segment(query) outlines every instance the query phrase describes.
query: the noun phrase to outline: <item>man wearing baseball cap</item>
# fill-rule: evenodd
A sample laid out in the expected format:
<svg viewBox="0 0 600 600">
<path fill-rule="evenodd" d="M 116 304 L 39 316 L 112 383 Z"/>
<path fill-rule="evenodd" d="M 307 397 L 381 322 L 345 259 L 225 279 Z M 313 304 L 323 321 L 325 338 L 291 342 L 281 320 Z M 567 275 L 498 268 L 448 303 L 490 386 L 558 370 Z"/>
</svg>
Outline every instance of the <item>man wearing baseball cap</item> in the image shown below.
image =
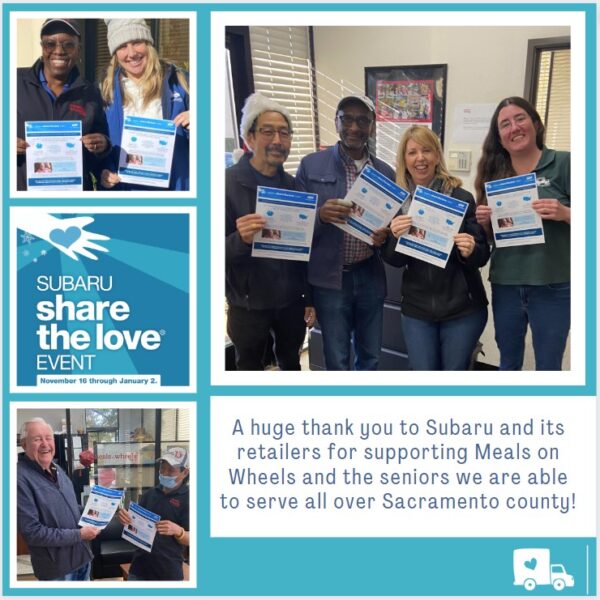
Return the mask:
<svg viewBox="0 0 600 600">
<path fill-rule="evenodd" d="M 319 194 L 318 208 L 310 260 L 308 267 L 308 278 L 319 323 L 322 331 L 326 370 L 374 370 L 378 369 L 382 338 L 383 304 L 386 291 L 385 273 L 379 249 L 387 238 L 387 229 L 383 228 L 372 233 L 373 243 L 367 244 L 335 226 L 344 223 L 352 210 L 343 199 L 364 167 L 368 164 L 387 177 L 395 181 L 394 169 L 368 152 L 368 142 L 375 129 L 375 108 L 368 96 L 350 95 L 340 99 L 336 109 L 335 124 L 340 140 L 336 145 L 303 158 L 296 175 L 297 189 Z M 353 367 L 350 360 L 352 344 L 355 358 Z"/>
<path fill-rule="evenodd" d="M 93 190 L 92 174 L 99 176 L 100 160 L 110 147 L 107 123 L 98 89 L 91 83 L 81 77 L 77 65 L 79 59 L 81 36 L 79 24 L 73 19 L 51 18 L 43 23 L 40 33 L 41 56 L 32 67 L 19 68 L 17 74 L 17 190 L 27 190 L 27 181 L 25 121 L 82 121 L 83 167 L 83 190 Z"/>
<path fill-rule="evenodd" d="M 143 493 L 138 503 L 142 507 L 159 515 L 161 519 L 156 526 L 157 530 L 151 552 L 138 549 L 134 553 L 127 580 L 134 581 L 183 580 L 183 569 L 184 549 L 190 544 L 189 521 L 189 488 L 187 482 L 189 471 L 189 451 L 185 448 L 177 446 L 169 449 L 159 459 L 159 485 Z M 124 525 L 130 525 L 132 521 L 128 511 L 121 508 L 118 513 L 119 521 Z"/>
</svg>

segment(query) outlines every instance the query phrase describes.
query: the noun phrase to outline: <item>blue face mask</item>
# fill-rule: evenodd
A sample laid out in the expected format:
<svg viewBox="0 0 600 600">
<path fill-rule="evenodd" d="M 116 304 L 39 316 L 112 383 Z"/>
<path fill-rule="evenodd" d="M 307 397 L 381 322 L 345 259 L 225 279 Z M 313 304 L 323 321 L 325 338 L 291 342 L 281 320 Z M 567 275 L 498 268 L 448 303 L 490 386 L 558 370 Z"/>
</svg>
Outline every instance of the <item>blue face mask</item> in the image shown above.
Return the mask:
<svg viewBox="0 0 600 600">
<path fill-rule="evenodd" d="M 175 476 L 168 476 L 160 474 L 159 475 L 159 482 L 163 487 L 168 488 L 174 488 L 177 484 L 177 477 Z"/>
</svg>

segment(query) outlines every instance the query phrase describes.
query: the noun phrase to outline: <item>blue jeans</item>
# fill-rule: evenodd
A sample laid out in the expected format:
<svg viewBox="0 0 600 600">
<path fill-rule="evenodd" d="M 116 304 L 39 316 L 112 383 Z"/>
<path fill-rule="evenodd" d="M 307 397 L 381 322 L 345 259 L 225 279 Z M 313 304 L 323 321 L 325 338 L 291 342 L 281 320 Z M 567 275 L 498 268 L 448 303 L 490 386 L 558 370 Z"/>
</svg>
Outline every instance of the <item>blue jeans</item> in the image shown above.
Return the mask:
<svg viewBox="0 0 600 600">
<path fill-rule="evenodd" d="M 433 321 L 417 319 L 402 314 L 402 321 L 404 336 L 406 342 L 409 362 L 413 370 L 446 371 L 468 369 L 478 340 L 485 327 L 488 315 L 487 308 L 482 308 L 474 313 L 461 317 L 444 321 Z"/>
<path fill-rule="evenodd" d="M 570 282 L 557 284 L 527 286 L 492 284 L 492 304 L 494 319 L 496 341 L 500 351 L 500 370 L 521 370 L 523 363 L 526 333 L 528 324 L 531 328 L 536 370 L 561 370 L 563 356 L 570 327 Z"/>
<path fill-rule="evenodd" d="M 91 561 L 79 568 L 73 571 L 55 579 L 53 581 L 90 581 Z"/>
<path fill-rule="evenodd" d="M 378 370 L 382 339 L 383 309 L 385 282 L 380 280 L 383 276 L 374 258 L 354 270 L 344 271 L 342 277 L 342 289 L 338 290 L 313 286 L 313 300 L 322 333 L 326 370 L 351 370 L 351 345 L 353 344 L 355 358 L 354 365 L 355 370 Z"/>
</svg>

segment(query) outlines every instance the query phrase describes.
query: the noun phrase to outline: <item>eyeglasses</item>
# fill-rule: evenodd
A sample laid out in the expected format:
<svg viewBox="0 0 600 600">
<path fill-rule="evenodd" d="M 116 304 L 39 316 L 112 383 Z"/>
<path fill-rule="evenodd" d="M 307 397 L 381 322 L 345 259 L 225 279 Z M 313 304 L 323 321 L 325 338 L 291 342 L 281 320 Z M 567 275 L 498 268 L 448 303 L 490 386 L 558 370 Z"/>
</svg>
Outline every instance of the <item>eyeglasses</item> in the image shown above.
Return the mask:
<svg viewBox="0 0 600 600">
<path fill-rule="evenodd" d="M 276 129 L 269 127 L 262 127 L 257 129 L 259 133 L 266 138 L 273 139 L 277 133 L 279 136 L 280 140 L 285 141 L 289 140 L 293 135 L 293 131 L 286 129 Z"/>
<path fill-rule="evenodd" d="M 77 42 L 71 41 L 41 40 L 41 45 L 44 50 L 48 52 L 52 52 L 60 45 L 61 49 L 67 52 L 73 52 L 77 48 L 79 44 Z"/>
<path fill-rule="evenodd" d="M 370 118 L 362 115 L 357 117 L 341 113 L 337 115 L 341 122 L 344 127 L 350 127 L 353 123 L 357 124 L 359 128 L 364 129 L 370 126 L 374 121 Z"/>
</svg>

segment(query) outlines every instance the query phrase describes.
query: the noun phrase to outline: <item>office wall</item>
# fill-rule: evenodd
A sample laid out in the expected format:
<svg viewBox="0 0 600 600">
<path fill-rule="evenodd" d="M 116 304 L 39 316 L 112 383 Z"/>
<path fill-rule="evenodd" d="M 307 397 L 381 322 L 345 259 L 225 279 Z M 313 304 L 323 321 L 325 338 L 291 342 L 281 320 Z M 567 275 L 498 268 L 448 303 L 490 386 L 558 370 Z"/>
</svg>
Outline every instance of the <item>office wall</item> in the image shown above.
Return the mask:
<svg viewBox="0 0 600 600">
<path fill-rule="evenodd" d="M 37 408 L 31 409 L 17 409 L 17 432 L 19 432 L 23 423 L 34 418 L 43 418 L 53 429 L 55 433 L 61 433 L 62 429 L 62 419 L 66 418 L 66 409 Z M 71 430 L 74 432 L 85 430 L 85 409 L 71 409 Z"/>
<path fill-rule="evenodd" d="M 319 117 L 323 144 L 333 144 L 337 138 L 333 124 L 335 102 L 343 93 L 341 86 L 333 83 L 342 81 L 346 86 L 358 88 L 364 92 L 364 67 L 411 65 L 448 64 L 445 135 L 445 152 L 455 147 L 472 150 L 472 164 L 470 173 L 460 172 L 466 188 L 472 190 L 476 166 L 480 153 L 480 144 L 453 143 L 454 129 L 453 119 L 455 106 L 466 103 L 496 103 L 503 98 L 512 95 L 523 96 L 528 40 L 569 35 L 570 27 L 355 27 L 314 27 L 314 41 L 319 103 Z"/>
<path fill-rule="evenodd" d="M 40 32 L 44 19 L 17 19 L 17 50 L 16 55 L 17 67 L 25 67 L 30 66 L 41 56 L 40 37 Z"/>
<path fill-rule="evenodd" d="M 364 92 L 366 67 L 448 64 L 445 131 L 445 154 L 451 149 L 471 150 L 471 172 L 457 172 L 463 181 L 466 189 L 472 191 L 481 144 L 454 143 L 454 113 L 456 105 L 468 103 L 496 105 L 502 98 L 513 95 L 523 96 L 528 40 L 571 35 L 569 27 L 528 27 L 524 26 L 504 27 L 340 27 L 313 27 L 319 119 L 322 145 L 330 145 L 337 141 L 334 123 L 336 100 L 349 93 L 347 88 Z M 498 365 L 499 356 L 493 335 L 491 312 L 482 340 L 486 355 L 483 361 Z M 533 370 L 534 364 L 531 348 L 528 343 L 524 368 Z M 569 368 L 569 355 L 568 350 L 562 367 Z M 487 281 L 487 269 L 483 275 Z"/>
</svg>

